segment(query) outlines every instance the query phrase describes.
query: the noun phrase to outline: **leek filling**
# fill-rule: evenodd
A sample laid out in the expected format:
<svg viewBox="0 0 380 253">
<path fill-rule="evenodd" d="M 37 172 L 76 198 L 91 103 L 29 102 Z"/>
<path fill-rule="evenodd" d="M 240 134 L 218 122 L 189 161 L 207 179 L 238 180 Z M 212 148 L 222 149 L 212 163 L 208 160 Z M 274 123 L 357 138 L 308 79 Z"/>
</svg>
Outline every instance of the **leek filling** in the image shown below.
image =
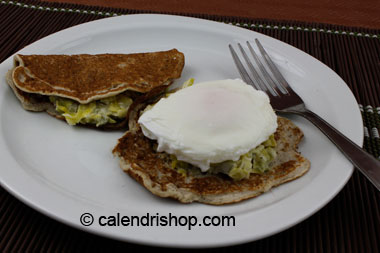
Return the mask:
<svg viewBox="0 0 380 253">
<path fill-rule="evenodd" d="M 121 119 L 125 118 L 129 107 L 133 103 L 132 99 L 124 94 L 120 94 L 118 95 L 98 100 L 85 104 L 81 104 L 76 101 L 70 99 L 53 96 L 48 97 L 50 101 L 55 107 L 56 111 L 66 119 L 67 123 L 71 125 L 75 125 L 79 123 L 84 124 L 92 124 L 98 126 L 104 125 L 110 123 L 117 123 Z"/>
<path fill-rule="evenodd" d="M 276 142 L 273 133 L 268 139 L 247 153 L 241 156 L 239 160 L 235 161 L 230 160 L 224 162 L 211 164 L 210 169 L 206 172 L 210 174 L 215 174 L 222 173 L 227 175 L 235 180 L 241 180 L 249 177 L 251 173 L 261 174 L 269 170 L 271 163 L 276 157 L 276 150 L 275 152 Z M 200 169 L 186 162 L 177 160 L 175 156 L 171 154 L 171 164 L 172 168 L 178 170 L 176 171 L 185 176 L 190 173 L 194 174 L 195 170 L 196 171 L 200 172 Z"/>
</svg>

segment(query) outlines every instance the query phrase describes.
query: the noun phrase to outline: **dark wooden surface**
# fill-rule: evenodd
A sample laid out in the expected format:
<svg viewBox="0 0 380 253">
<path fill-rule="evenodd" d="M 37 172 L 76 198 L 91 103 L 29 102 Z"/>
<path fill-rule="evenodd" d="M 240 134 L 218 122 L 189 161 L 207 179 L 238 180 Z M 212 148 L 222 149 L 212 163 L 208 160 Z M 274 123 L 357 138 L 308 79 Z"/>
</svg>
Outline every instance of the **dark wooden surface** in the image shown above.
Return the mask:
<svg viewBox="0 0 380 253">
<path fill-rule="evenodd" d="M 102 6 L 109 7 L 143 10 L 205 14 L 209 14 L 227 16 L 235 16 L 253 18 L 260 18 L 282 20 L 294 20 L 308 22 L 326 23 L 349 26 L 363 27 L 380 29 L 380 0 L 338 0 L 334 1 L 328 0 L 233 0 L 44 0 L 48 2 L 60 2 Z"/>
</svg>

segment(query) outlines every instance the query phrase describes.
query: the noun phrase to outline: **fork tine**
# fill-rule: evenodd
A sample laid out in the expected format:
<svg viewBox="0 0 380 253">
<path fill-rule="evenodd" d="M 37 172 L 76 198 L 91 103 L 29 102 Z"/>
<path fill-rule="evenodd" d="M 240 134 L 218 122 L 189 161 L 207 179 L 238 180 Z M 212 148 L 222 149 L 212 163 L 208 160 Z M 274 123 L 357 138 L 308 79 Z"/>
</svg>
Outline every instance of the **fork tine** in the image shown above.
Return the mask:
<svg viewBox="0 0 380 253">
<path fill-rule="evenodd" d="M 248 57 L 245 51 L 242 47 L 240 43 L 238 43 L 238 46 L 248 66 L 251 71 L 253 77 L 260 87 L 259 89 L 264 91 L 267 92 L 268 90 L 264 83 L 260 77 L 258 73 L 255 69 L 251 61 Z"/>
<path fill-rule="evenodd" d="M 241 76 L 245 82 L 250 84 L 254 86 L 256 89 L 260 89 L 259 88 L 251 78 L 245 69 L 237 54 L 233 48 L 231 44 L 229 44 L 229 47 L 231 54 Z"/>
<path fill-rule="evenodd" d="M 267 82 L 264 82 L 272 94 L 272 95 L 277 96 L 281 93 L 278 89 L 276 85 L 270 75 L 267 71 L 257 55 L 249 42 L 250 41 L 246 41 L 247 45 L 252 55 L 260 70 L 263 75 L 263 76 Z"/>
<path fill-rule="evenodd" d="M 278 81 L 277 84 L 284 94 L 289 94 L 289 90 L 291 90 L 291 89 L 288 83 L 278 69 L 272 60 L 267 53 L 258 39 L 256 37 L 255 41 L 258 47 L 260 52 L 273 74 L 277 80 Z"/>
</svg>

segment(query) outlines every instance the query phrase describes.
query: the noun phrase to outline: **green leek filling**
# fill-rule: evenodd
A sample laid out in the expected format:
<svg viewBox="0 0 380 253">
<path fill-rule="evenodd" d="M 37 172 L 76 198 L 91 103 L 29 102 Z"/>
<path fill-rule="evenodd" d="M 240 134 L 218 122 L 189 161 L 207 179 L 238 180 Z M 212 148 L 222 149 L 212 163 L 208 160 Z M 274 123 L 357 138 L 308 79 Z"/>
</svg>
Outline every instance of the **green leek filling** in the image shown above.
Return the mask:
<svg viewBox="0 0 380 253">
<path fill-rule="evenodd" d="M 276 150 L 275 152 L 276 142 L 273 134 L 266 141 L 256 147 L 240 157 L 240 159 L 236 161 L 231 161 L 231 160 L 220 163 L 211 164 L 209 169 L 207 173 L 211 174 L 215 174 L 222 173 L 227 175 L 235 180 L 241 180 L 249 177 L 251 173 L 261 174 L 269 170 L 271 163 L 276 157 Z M 175 156 L 171 154 L 171 165 L 173 169 L 175 169 L 180 173 L 185 176 L 189 173 L 194 173 L 194 170 L 198 170 L 200 173 L 200 169 L 195 167 L 189 163 L 177 160 Z"/>
<path fill-rule="evenodd" d="M 123 94 L 118 95 L 98 100 L 85 104 L 81 104 L 75 101 L 70 99 L 53 96 L 48 97 L 50 101 L 55 107 L 56 111 L 66 119 L 67 123 L 71 125 L 75 125 L 79 123 L 84 124 L 92 124 L 98 126 L 104 125 L 110 123 L 117 123 L 118 119 L 123 119 L 126 115 L 129 107 L 132 103 L 132 99 L 127 96 Z"/>
</svg>

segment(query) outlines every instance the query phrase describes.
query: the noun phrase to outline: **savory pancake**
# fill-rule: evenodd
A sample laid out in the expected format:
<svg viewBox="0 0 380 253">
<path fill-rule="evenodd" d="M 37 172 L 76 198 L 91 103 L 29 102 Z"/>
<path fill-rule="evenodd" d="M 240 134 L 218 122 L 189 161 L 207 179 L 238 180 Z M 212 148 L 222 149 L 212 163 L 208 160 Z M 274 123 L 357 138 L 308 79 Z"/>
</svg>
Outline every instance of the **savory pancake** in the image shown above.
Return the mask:
<svg viewBox="0 0 380 253">
<path fill-rule="evenodd" d="M 235 180 L 223 174 L 202 173 L 193 169 L 185 173 L 173 168 L 173 157 L 166 153 L 156 151 L 157 147 L 156 141 L 148 139 L 142 132 L 140 126 L 136 122 L 136 112 L 130 123 L 130 130 L 120 139 L 113 151 L 114 155 L 119 158 L 121 168 L 133 178 L 154 194 L 161 197 L 167 197 L 176 199 L 183 203 L 200 202 L 208 204 L 219 205 L 237 202 L 260 195 L 274 187 L 297 178 L 301 176 L 307 172 L 310 166 L 310 162 L 299 153 L 297 151 L 297 145 L 301 141 L 303 134 L 301 130 L 289 120 L 278 116 L 278 127 L 274 135 L 277 144 L 275 148 L 277 155 L 275 160 L 271 163 L 268 171 L 260 174 L 253 173 L 247 178 L 240 180 Z"/>
<path fill-rule="evenodd" d="M 8 72 L 7 77 L 8 83 L 26 110 L 37 111 L 46 111 L 53 116 L 64 119 L 71 125 L 80 124 L 87 124 L 101 126 L 117 124 L 124 120 L 128 108 L 137 97 L 154 89 L 172 84 L 173 80 L 180 77 L 184 64 L 184 55 L 175 49 L 167 51 L 129 54 L 106 54 L 90 55 L 86 54 L 74 55 L 15 55 L 14 60 L 14 68 Z"/>
</svg>

